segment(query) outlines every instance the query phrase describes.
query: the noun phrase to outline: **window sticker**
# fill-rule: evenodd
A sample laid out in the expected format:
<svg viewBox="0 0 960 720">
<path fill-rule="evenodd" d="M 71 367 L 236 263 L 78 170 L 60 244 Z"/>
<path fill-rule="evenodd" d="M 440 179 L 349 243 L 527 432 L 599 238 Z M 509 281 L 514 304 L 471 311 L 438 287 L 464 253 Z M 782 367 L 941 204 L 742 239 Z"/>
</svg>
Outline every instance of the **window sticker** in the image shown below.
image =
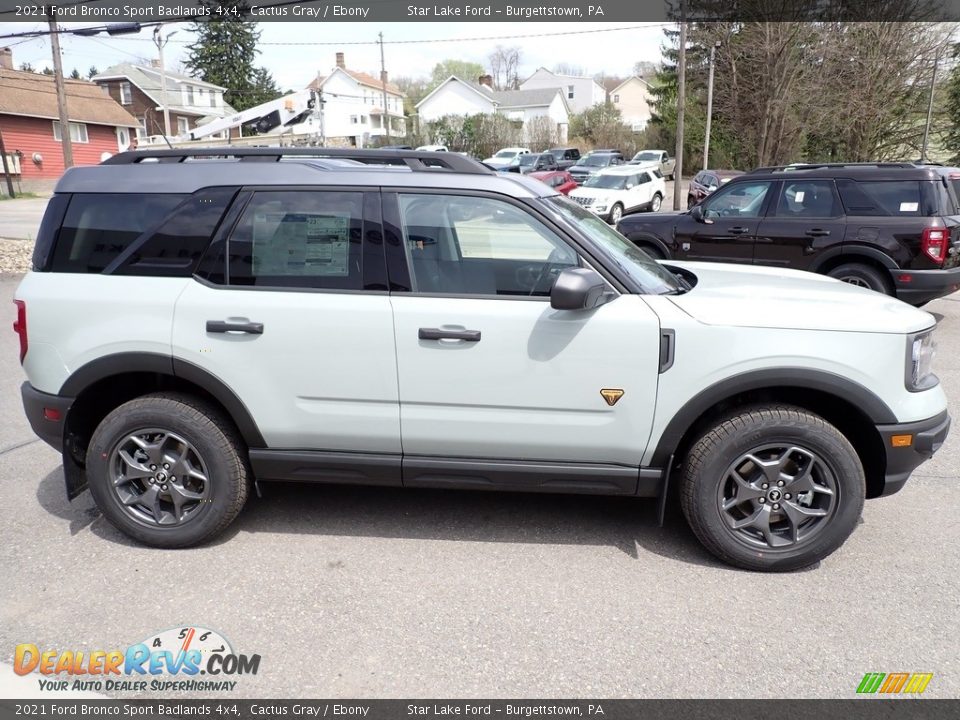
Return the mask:
<svg viewBox="0 0 960 720">
<path fill-rule="evenodd" d="M 798 203 L 802 203 L 804 199 L 805 193 L 805 191 L 796 191 L 794 201 Z"/>
<path fill-rule="evenodd" d="M 350 214 L 319 215 L 294 213 L 256 213 L 254 220 L 254 238 L 253 271 L 255 275 L 298 275 L 348 277 Z"/>
<path fill-rule="evenodd" d="M 917 212 L 919 208 L 919 203 L 915 202 L 901 202 L 899 208 L 900 212 Z"/>
</svg>

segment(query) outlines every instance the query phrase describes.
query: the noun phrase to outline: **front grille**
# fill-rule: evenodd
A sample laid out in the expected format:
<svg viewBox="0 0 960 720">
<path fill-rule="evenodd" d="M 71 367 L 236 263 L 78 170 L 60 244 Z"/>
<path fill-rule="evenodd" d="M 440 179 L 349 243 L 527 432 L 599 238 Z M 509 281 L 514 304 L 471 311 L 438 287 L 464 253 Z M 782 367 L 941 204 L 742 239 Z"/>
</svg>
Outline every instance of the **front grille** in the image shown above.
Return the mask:
<svg viewBox="0 0 960 720">
<path fill-rule="evenodd" d="M 589 206 L 594 198 L 576 196 L 572 198 L 579 204 L 583 206 Z"/>
</svg>

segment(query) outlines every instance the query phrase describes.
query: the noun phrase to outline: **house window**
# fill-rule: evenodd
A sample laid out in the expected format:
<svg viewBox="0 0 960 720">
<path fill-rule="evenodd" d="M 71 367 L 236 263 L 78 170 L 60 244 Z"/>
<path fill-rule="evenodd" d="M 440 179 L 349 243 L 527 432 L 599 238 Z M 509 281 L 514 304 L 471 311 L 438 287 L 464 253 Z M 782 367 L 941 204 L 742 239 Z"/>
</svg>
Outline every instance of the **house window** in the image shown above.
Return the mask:
<svg viewBox="0 0 960 720">
<path fill-rule="evenodd" d="M 567 91 L 567 95 L 568 99 L 574 99 L 574 85 L 568 85 Z"/>
<path fill-rule="evenodd" d="M 357 124 L 358 122 L 358 118 L 356 115 L 352 115 L 351 114 L 350 119 L 351 124 Z"/>
<path fill-rule="evenodd" d="M 212 91 L 211 91 L 209 96 L 210 100 L 209 103 L 211 108 L 212 107 L 216 107 L 217 103 L 217 98 L 216 94 Z"/>
<path fill-rule="evenodd" d="M 183 135 L 187 134 L 189 130 L 189 122 L 187 118 L 183 117 L 178 117 L 177 122 L 178 134 Z"/>
<path fill-rule="evenodd" d="M 613 102 L 615 103 L 619 103 L 620 101 L 620 95 L 618 94 L 614 94 L 613 98 Z"/>
<path fill-rule="evenodd" d="M 146 137 L 148 134 L 147 129 L 146 116 L 144 115 L 138 117 L 139 126 L 137 129 L 137 137 L 139 138 Z"/>
<path fill-rule="evenodd" d="M 72 142 L 83 143 L 89 142 L 86 124 L 70 122 L 69 127 L 70 138 Z M 59 121 L 53 121 L 53 131 L 54 139 L 59 142 L 62 141 L 61 129 Z"/>
<path fill-rule="evenodd" d="M 194 106 L 195 104 L 194 90 L 193 86 L 187 85 L 186 88 L 187 101 L 187 105 Z"/>
<path fill-rule="evenodd" d="M 101 85 L 100 88 L 103 94 L 109 97 L 110 95 L 110 89 L 108 85 Z"/>
<path fill-rule="evenodd" d="M 128 82 L 121 82 L 120 87 L 121 103 L 124 105 L 128 105 L 132 104 L 132 95 L 131 84 Z"/>
</svg>

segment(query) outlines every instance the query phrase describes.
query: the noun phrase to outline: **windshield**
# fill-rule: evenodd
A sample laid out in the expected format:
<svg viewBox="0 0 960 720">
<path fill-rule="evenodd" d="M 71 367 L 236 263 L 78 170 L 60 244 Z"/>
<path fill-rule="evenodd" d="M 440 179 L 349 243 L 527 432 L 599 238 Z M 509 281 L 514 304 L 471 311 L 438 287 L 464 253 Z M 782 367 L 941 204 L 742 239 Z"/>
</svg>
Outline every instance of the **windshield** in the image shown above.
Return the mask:
<svg viewBox="0 0 960 720">
<path fill-rule="evenodd" d="M 522 165 L 534 165 L 539 156 L 531 154 L 527 154 L 520 157 L 519 164 Z"/>
<path fill-rule="evenodd" d="M 513 157 L 517 154 L 516 151 L 508 150 L 502 150 L 497 152 L 494 157 L 500 158 L 504 158 L 504 159 Z"/>
<path fill-rule="evenodd" d="M 599 188 L 604 189 L 624 189 L 627 176 L 609 175 L 598 174 L 600 175 L 594 175 L 589 178 L 583 183 L 583 187 Z"/>
<path fill-rule="evenodd" d="M 597 166 L 604 166 L 609 164 L 610 156 L 602 155 L 592 155 L 587 157 L 586 157 L 577 162 L 578 165 Z"/>
<path fill-rule="evenodd" d="M 660 153 L 649 151 L 645 151 L 636 154 L 632 160 L 639 161 L 660 161 Z"/>
<path fill-rule="evenodd" d="M 658 294 L 679 293 L 683 291 L 679 280 L 666 269 L 592 213 L 582 208 L 575 202 L 564 196 L 551 196 L 540 200 L 568 223 L 577 227 L 599 245 L 614 262 L 625 272 L 647 293 Z"/>
</svg>

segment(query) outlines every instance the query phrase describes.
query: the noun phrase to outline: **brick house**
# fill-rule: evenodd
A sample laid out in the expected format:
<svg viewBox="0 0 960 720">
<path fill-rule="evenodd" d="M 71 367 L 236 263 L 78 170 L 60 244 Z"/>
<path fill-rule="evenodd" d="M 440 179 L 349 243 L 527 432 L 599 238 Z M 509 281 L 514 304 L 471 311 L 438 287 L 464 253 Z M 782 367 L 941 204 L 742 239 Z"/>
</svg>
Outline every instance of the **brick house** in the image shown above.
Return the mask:
<svg viewBox="0 0 960 720">
<path fill-rule="evenodd" d="M 163 84 L 159 68 L 154 66 L 147 67 L 128 63 L 120 63 L 91 78 L 106 93 L 137 119 L 137 137 L 141 140 L 148 137 L 165 135 L 163 105 L 168 108 L 170 116 L 170 136 L 185 136 L 190 130 L 211 120 L 235 114 L 235 110 L 223 100 L 225 88 L 174 72 L 166 71 L 166 96 L 161 89 Z"/>
<path fill-rule="evenodd" d="M 7 158 L 7 165 L 16 184 L 24 191 L 49 190 L 64 171 L 64 166 L 55 82 L 52 76 L 14 70 L 11 50 L 3 47 L 0 51 L 0 126 Z M 137 124 L 136 119 L 91 82 L 67 79 L 65 83 L 70 134 L 75 166 L 100 163 L 105 153 L 113 154 L 128 148 Z M 5 176 L 0 162 L 0 179 Z"/>
</svg>

